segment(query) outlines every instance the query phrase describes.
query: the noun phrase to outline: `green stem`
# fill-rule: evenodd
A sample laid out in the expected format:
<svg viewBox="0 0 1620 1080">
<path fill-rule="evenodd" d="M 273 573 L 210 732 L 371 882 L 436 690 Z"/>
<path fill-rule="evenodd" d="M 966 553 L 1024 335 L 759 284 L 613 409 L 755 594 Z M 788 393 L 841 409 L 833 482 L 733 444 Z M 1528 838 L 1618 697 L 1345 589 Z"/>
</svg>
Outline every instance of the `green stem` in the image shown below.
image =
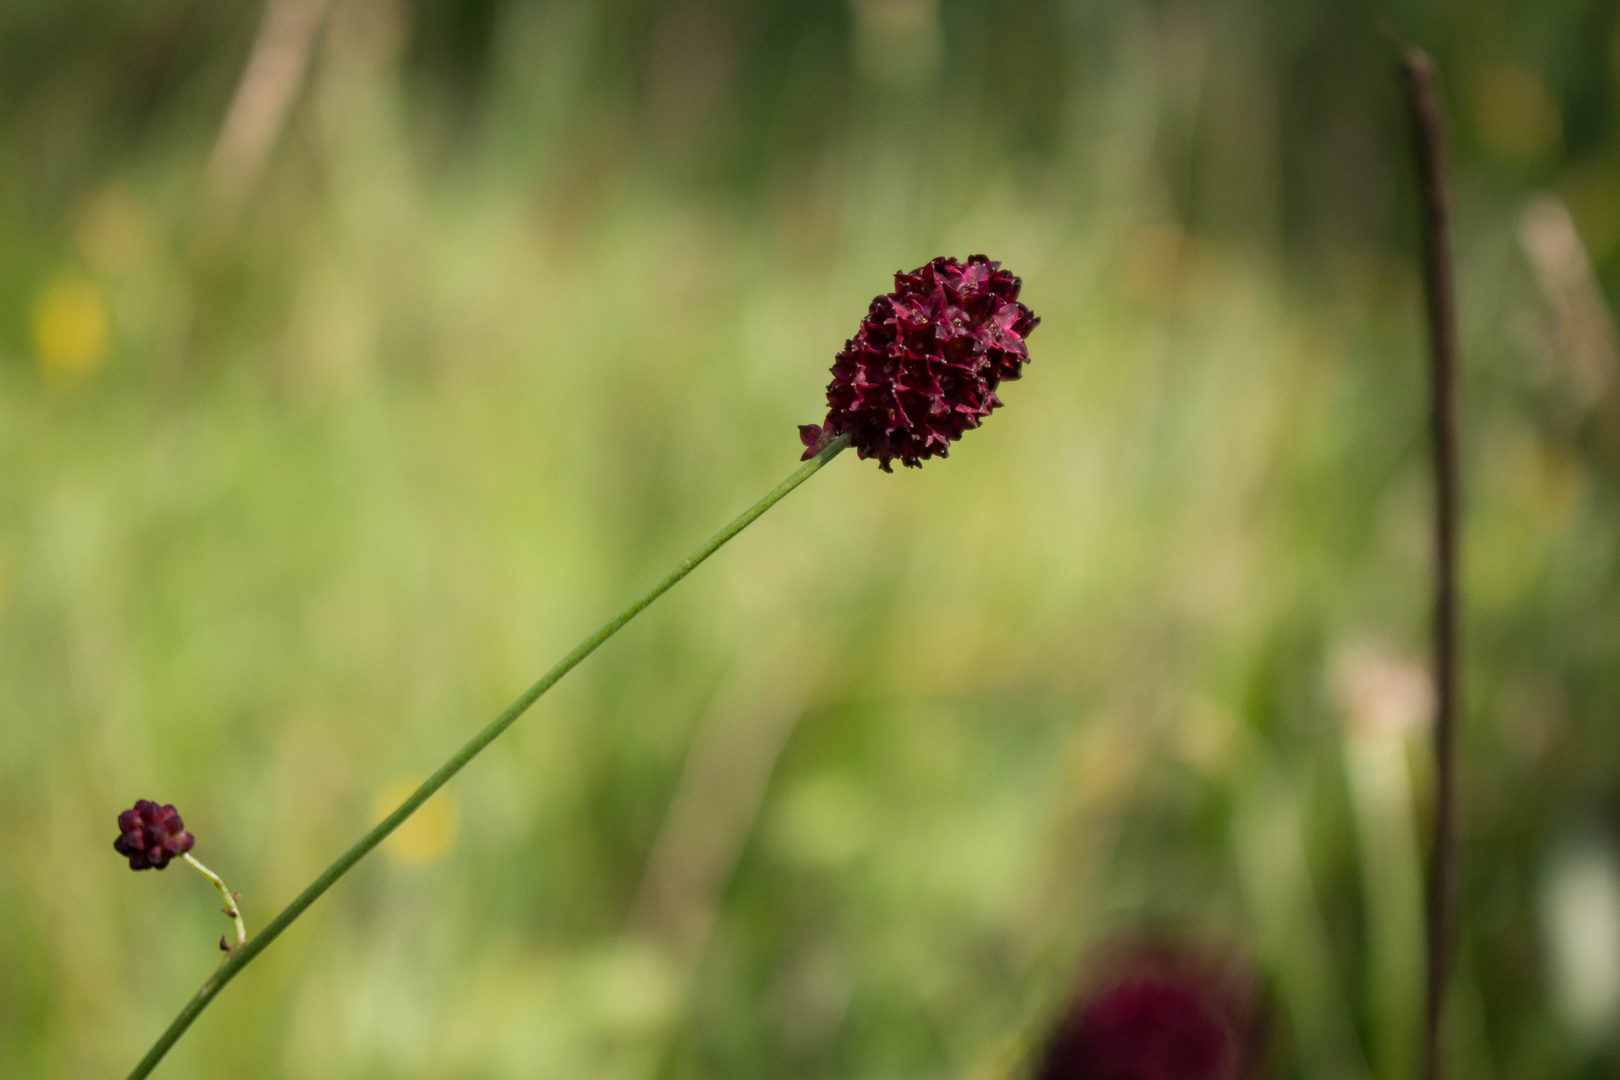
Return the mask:
<svg viewBox="0 0 1620 1080">
<path fill-rule="evenodd" d="M 234 921 L 237 939 L 235 946 L 227 946 L 223 937 L 221 941 L 221 948 L 228 953 L 240 949 L 245 945 L 247 938 L 245 927 L 236 897 L 229 889 L 220 877 L 187 852 L 181 858 L 211 882 L 224 900 L 225 905 L 223 912 Z"/>
<path fill-rule="evenodd" d="M 553 685 L 658 598 L 848 446 L 850 437 L 844 434 L 832 442 L 749 509 L 706 542 L 639 598 L 569 653 L 482 730 L 475 735 L 389 815 L 335 861 L 260 932 L 231 955 L 202 986 L 130 1074 L 129 1080 L 142 1080 L 151 1071 L 225 985 L 258 956 L 311 905 L 410 816 L 461 769 L 504 732 Z"/>
</svg>

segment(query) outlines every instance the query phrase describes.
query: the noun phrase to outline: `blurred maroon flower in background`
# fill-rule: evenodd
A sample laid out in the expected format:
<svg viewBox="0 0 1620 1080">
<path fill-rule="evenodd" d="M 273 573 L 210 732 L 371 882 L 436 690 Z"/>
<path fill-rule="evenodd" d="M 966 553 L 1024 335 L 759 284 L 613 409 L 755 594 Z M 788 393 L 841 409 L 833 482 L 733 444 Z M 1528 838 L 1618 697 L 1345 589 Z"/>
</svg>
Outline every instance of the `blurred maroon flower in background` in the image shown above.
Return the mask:
<svg viewBox="0 0 1620 1080">
<path fill-rule="evenodd" d="M 1068 1009 L 1048 1043 L 1034 1076 L 1038 1080 L 1244 1080 L 1254 1069 L 1260 1027 L 1252 980 L 1229 965 L 1219 965 L 1167 946 L 1135 947 L 1104 965 L 1104 976 L 1093 980 Z"/>
<path fill-rule="evenodd" d="M 164 869 L 172 859 L 191 851 L 195 838 L 184 830 L 184 824 L 174 805 L 162 805 L 143 799 L 137 801 L 133 808 L 120 813 L 118 819 L 120 835 L 114 842 L 115 851 L 128 858 L 131 870 Z"/>
<path fill-rule="evenodd" d="M 836 357 L 827 391 L 829 411 L 823 425 L 801 425 L 806 460 L 846 431 L 861 458 L 876 457 L 887 472 L 894 457 L 914 468 L 931 456 L 948 457 L 948 445 L 1002 404 L 995 393 L 1000 381 L 1017 379 L 1029 358 L 1025 340 L 1040 321 L 1018 299 L 1021 281 L 985 255 L 971 255 L 964 264 L 953 258 L 938 258 L 912 272 L 895 274 L 895 291 L 875 297 L 856 334 Z"/>
</svg>

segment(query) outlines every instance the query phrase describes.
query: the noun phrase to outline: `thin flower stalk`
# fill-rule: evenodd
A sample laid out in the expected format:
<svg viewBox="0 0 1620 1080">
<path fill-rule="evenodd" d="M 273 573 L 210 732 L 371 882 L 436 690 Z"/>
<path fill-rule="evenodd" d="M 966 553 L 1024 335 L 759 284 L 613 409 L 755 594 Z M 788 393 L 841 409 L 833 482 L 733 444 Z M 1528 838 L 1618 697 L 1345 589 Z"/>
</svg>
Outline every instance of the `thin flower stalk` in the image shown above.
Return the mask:
<svg viewBox="0 0 1620 1080">
<path fill-rule="evenodd" d="M 849 434 L 837 436 L 764 497 L 692 553 L 651 588 L 593 634 L 585 639 L 460 749 L 381 822 L 344 853 L 257 934 L 237 947 L 206 981 L 132 1071 L 128 1080 L 140 1080 L 149 1074 L 219 992 L 303 914 L 318 899 L 521 716 L 558 681 L 626 625 L 631 620 L 851 444 Z M 233 908 L 228 891 L 218 885 Z"/>
<path fill-rule="evenodd" d="M 240 912 L 240 896 L 229 889 L 220 877 L 187 852 L 180 858 L 212 883 L 224 901 L 223 913 L 233 920 L 236 934 L 236 941 L 234 946 L 227 943 L 227 939 L 222 936 L 220 940 L 220 949 L 227 953 L 233 953 L 242 948 L 247 942 L 247 935 L 244 921 Z"/>
</svg>

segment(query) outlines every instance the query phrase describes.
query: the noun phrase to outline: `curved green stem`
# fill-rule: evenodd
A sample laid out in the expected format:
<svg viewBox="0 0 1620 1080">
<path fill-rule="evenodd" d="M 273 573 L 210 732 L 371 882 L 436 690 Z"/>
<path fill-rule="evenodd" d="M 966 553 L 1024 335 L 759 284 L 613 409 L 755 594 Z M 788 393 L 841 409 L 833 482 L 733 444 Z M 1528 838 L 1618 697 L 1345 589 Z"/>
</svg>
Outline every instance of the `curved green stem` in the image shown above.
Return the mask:
<svg viewBox="0 0 1620 1080">
<path fill-rule="evenodd" d="M 247 935 L 236 895 L 232 893 L 220 877 L 187 852 L 181 858 L 210 881 L 219 893 L 225 904 L 223 911 L 234 922 L 237 940 L 235 946 L 228 946 L 222 936 L 220 948 L 228 953 L 241 949 L 247 941 Z"/>
<path fill-rule="evenodd" d="M 131 1073 L 128 1080 L 141 1080 L 149 1073 L 225 985 L 258 956 L 312 904 L 411 815 L 461 769 L 504 732 L 546 691 L 659 597 L 848 446 L 850 437 L 844 434 L 833 441 L 748 510 L 707 541 L 646 592 L 595 633 L 585 639 L 450 758 L 389 815 L 336 860 L 261 931 L 231 955 L 201 987 Z"/>
</svg>

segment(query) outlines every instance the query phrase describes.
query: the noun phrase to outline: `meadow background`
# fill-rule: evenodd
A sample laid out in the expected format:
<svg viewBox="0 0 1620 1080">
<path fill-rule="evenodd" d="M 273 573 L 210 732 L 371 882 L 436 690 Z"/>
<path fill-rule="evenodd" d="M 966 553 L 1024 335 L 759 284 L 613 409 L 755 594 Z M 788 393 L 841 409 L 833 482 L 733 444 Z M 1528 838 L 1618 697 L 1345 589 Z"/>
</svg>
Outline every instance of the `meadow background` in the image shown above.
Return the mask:
<svg viewBox="0 0 1620 1080">
<path fill-rule="evenodd" d="M 229 988 L 159 1071 L 166 1077 L 992 1078 L 1014 1076 L 1098 948 L 1149 931 L 1249 957 L 1272 1001 L 1271 1077 L 1411 1078 L 1421 980 L 1420 854 L 1429 795 L 1427 403 L 1409 149 L 1387 26 L 1436 54 L 1454 121 L 1466 435 L 1463 931 L 1450 1033 L 1459 1078 L 1611 1077 L 1620 1066 L 1620 580 L 1620 373 L 1609 301 L 1620 288 L 1620 16 L 1605 0 L 1142 2 L 1138 0 L 14 0 L 0 9 L 0 882 L 0 1076 L 122 1076 L 217 962 L 218 898 L 186 869 L 134 876 L 111 850 L 115 814 L 141 796 L 175 803 L 255 928 L 564 651 L 795 466 L 798 424 L 820 421 L 829 361 L 894 270 L 984 250 L 1019 274 L 1042 324 L 1004 410 L 919 473 L 840 458 L 584 665 Z"/>
</svg>

